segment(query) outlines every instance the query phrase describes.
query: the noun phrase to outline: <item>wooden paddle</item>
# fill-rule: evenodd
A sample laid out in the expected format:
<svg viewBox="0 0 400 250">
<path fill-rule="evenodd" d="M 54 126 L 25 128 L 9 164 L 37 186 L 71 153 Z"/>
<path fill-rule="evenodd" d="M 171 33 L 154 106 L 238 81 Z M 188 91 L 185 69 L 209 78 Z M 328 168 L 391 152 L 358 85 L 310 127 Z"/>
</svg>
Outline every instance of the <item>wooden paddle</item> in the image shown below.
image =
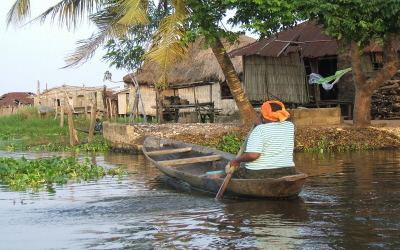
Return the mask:
<svg viewBox="0 0 400 250">
<path fill-rule="evenodd" d="M 230 168 L 227 175 L 224 180 L 224 181 L 219 190 L 215 198 L 216 202 L 220 200 L 228 185 L 232 177 L 234 170 L 235 172 L 235 167 L 230 167 Z M 238 153 L 237 154 L 236 158 L 242 155 L 245 147 L 247 143 L 248 138 L 250 135 L 255 126 L 256 125 L 253 125 L 250 130 L 246 138 L 246 139 L 241 146 L 241 147 Z"/>
</svg>

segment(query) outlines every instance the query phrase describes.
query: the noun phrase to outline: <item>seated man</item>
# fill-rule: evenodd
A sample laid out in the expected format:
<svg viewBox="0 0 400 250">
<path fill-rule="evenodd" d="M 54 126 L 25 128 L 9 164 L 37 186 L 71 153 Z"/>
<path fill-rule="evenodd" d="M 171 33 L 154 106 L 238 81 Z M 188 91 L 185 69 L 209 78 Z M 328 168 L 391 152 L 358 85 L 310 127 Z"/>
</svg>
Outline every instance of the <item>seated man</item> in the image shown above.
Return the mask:
<svg viewBox="0 0 400 250">
<path fill-rule="evenodd" d="M 248 139 L 245 154 L 231 161 L 229 166 L 237 168 L 233 175 L 233 178 L 257 179 L 268 178 L 278 178 L 296 173 L 293 160 L 294 140 L 294 127 L 293 122 L 285 121 L 290 115 L 286 110 L 283 104 L 277 101 L 267 101 L 262 105 L 260 118 L 255 119 L 253 122 L 255 126 Z"/>
<path fill-rule="evenodd" d="M 99 118 L 96 118 L 96 123 L 94 125 L 94 130 L 97 131 L 102 131 L 103 129 L 102 123 L 101 122 Z"/>
</svg>

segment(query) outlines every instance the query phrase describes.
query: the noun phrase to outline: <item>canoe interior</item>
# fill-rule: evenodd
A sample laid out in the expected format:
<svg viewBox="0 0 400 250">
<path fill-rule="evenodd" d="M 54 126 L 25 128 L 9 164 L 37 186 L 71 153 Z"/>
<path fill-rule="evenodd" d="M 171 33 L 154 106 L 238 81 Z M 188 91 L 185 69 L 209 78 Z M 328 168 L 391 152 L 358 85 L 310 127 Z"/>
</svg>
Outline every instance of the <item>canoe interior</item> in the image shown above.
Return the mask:
<svg viewBox="0 0 400 250">
<path fill-rule="evenodd" d="M 146 142 L 143 148 L 147 151 L 152 159 L 157 162 L 164 161 L 193 158 L 208 156 L 220 155 L 222 159 L 214 161 L 209 161 L 193 163 L 188 163 L 176 164 L 168 166 L 176 170 L 199 176 L 206 176 L 206 172 L 214 171 L 219 170 L 225 170 L 225 167 L 231 159 L 232 159 L 236 156 L 221 151 L 215 150 L 205 147 L 170 140 L 158 139 L 159 138 Z M 172 149 L 188 148 L 188 145 L 190 145 L 191 150 L 182 152 L 163 154 L 151 155 L 151 151 L 174 150 Z M 167 166 L 169 164 L 162 164 Z"/>
</svg>

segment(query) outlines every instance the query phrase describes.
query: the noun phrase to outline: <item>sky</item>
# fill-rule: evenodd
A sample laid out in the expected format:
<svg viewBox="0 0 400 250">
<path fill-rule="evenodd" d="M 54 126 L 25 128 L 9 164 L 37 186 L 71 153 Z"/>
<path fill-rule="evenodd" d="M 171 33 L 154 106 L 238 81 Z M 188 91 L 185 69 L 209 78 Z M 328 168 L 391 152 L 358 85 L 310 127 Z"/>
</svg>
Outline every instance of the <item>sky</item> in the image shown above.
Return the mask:
<svg viewBox="0 0 400 250">
<path fill-rule="evenodd" d="M 37 94 L 38 80 L 40 84 L 40 91 L 60 86 L 64 84 L 74 86 L 101 86 L 105 85 L 114 90 L 122 89 L 124 85 L 121 79 L 129 72 L 108 67 L 109 63 L 101 61 L 101 57 L 105 54 L 104 50 L 98 50 L 93 58 L 78 68 L 60 69 L 66 65 L 64 60 L 68 54 L 74 51 L 77 46 L 76 42 L 81 39 L 89 38 L 96 28 L 85 23 L 74 32 L 60 27 L 56 24 L 44 23 L 46 24 L 35 23 L 22 28 L 17 28 L 13 26 L 6 27 L 6 16 L 8 12 L 15 0 L 0 1 L 0 96 L 10 92 L 32 92 Z M 31 19 L 37 16 L 59 0 L 31 0 Z M 109 71 L 112 73 L 112 81 L 103 81 L 104 72 Z"/>
</svg>

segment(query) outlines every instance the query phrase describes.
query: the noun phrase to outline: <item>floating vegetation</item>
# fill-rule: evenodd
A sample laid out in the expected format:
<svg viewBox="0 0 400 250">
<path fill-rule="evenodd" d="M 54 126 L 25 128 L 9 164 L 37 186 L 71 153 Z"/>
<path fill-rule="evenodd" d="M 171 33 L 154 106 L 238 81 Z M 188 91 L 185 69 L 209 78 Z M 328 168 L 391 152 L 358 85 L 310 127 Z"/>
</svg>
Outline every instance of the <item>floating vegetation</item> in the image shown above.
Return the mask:
<svg viewBox="0 0 400 250">
<path fill-rule="evenodd" d="M 86 143 L 78 145 L 72 146 L 64 144 L 54 143 L 49 143 L 41 145 L 30 146 L 22 143 L 12 143 L 5 145 L 0 146 L 0 150 L 11 151 L 37 151 L 66 152 L 104 152 L 109 151 L 109 146 L 108 141 L 94 141 L 92 142 Z"/>
<path fill-rule="evenodd" d="M 0 184 L 9 186 L 13 190 L 37 189 L 43 187 L 50 187 L 56 184 L 65 184 L 70 180 L 77 182 L 97 180 L 104 177 L 105 175 L 118 176 L 134 173 L 125 172 L 121 166 L 116 169 L 111 169 L 105 170 L 103 167 L 91 164 L 90 159 L 86 158 L 81 162 L 76 158 L 69 157 L 67 158 L 63 158 L 54 156 L 51 158 L 45 158 L 29 160 L 23 158 L 19 159 L 0 157 Z"/>
</svg>

